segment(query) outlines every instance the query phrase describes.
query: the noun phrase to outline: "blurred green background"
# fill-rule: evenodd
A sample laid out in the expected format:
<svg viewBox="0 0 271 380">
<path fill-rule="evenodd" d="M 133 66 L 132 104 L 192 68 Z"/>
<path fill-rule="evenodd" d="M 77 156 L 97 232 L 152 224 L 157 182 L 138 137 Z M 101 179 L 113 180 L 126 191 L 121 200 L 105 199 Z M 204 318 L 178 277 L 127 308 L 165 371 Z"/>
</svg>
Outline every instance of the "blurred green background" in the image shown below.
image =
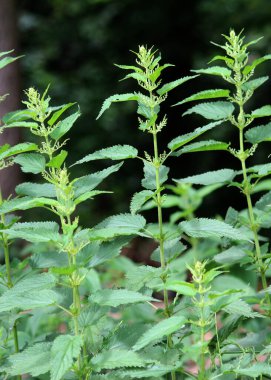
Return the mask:
<svg viewBox="0 0 271 380">
<path fill-rule="evenodd" d="M 244 33 L 249 39 L 264 36 L 252 53 L 257 56 L 271 51 L 271 0 L 191 0 L 187 2 L 175 0 L 158 0 L 154 1 L 130 0 L 55 0 L 39 1 L 21 0 L 16 2 L 19 53 L 26 55 L 20 60 L 21 88 L 34 86 L 42 92 L 50 82 L 50 95 L 55 105 L 75 101 L 80 105 L 82 116 L 73 129 L 67 146 L 70 152 L 69 161 L 72 162 L 97 149 L 115 144 L 127 143 L 136 146 L 141 152 L 152 149 L 150 136 L 137 130 L 137 118 L 134 105 L 115 104 L 99 121 L 95 120 L 104 99 L 113 94 L 137 90 L 134 80 L 119 82 L 124 74 L 112 63 L 133 64 L 134 57 L 129 50 L 136 50 L 139 44 L 153 45 L 161 51 L 164 62 L 173 63 L 176 67 L 166 70 L 164 82 L 188 75 L 190 69 L 205 67 L 212 56 L 219 53 L 219 49 L 209 41 L 222 42 L 221 33 L 227 34 L 231 27 L 239 31 L 244 28 Z M 105 184 L 105 188 L 113 189 L 115 194 L 102 197 L 84 207 L 84 220 L 89 225 L 113 213 L 128 211 L 130 196 L 140 188 L 142 168 L 139 162 L 128 161 L 117 175 L 113 175 Z M 164 106 L 169 119 L 167 130 L 160 139 L 162 145 L 170 139 L 205 123 L 202 119 L 195 117 L 182 117 L 185 107 L 169 107 L 194 91 L 210 88 L 221 88 L 221 82 L 211 77 L 197 79 L 186 84 L 171 93 Z M 237 164 L 225 152 L 188 155 L 178 160 L 172 160 L 172 177 L 178 178 L 223 167 L 231 167 Z M 237 190 L 220 190 L 208 199 L 200 211 L 202 215 L 224 213 L 230 204 L 240 209 L 240 203 L 243 199 Z M 266 83 L 260 90 L 251 106 L 270 104 L 270 83 Z M 76 175 L 99 170 L 105 167 L 104 161 L 75 167 Z M 236 132 L 229 128 L 222 128 L 216 138 L 230 140 Z M 269 147 L 256 155 L 255 161 L 268 160 Z M 258 76 L 270 72 L 270 62 L 259 68 Z"/>
</svg>

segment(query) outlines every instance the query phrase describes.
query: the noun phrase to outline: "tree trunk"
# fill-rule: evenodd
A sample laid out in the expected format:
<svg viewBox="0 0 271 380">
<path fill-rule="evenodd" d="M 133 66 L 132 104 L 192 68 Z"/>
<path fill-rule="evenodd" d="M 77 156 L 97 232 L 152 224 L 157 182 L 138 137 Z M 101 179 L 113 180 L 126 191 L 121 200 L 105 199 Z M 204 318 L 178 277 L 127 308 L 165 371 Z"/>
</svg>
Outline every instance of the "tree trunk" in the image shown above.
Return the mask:
<svg viewBox="0 0 271 380">
<path fill-rule="evenodd" d="M 1 70 L 0 71 L 0 95 L 9 94 L 4 101 L 0 103 L 0 120 L 3 115 L 19 108 L 20 106 L 20 99 L 19 95 L 20 91 L 19 78 L 19 64 L 17 60 Z M 17 22 L 15 0 L 0 0 L 0 52 L 16 49 L 14 55 L 18 54 L 17 49 L 18 42 L 17 33 Z M 1 171 L 0 176 L 0 186 L 3 196 L 6 197 L 14 192 L 15 187 L 20 181 L 20 171 L 17 164 Z M 19 129 L 6 129 L 0 136 L 0 145 L 7 143 L 11 145 L 14 145 L 18 143 L 20 139 L 20 133 Z"/>
</svg>

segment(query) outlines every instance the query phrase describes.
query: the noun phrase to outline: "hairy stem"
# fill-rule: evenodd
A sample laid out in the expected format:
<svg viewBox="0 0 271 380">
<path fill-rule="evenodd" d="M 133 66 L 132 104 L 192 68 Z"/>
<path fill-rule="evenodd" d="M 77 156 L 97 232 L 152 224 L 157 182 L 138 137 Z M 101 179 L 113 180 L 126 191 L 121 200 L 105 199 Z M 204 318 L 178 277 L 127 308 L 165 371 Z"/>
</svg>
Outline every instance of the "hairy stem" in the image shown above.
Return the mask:
<svg viewBox="0 0 271 380">
<path fill-rule="evenodd" d="M 5 233 L 2 233 L 2 240 L 4 252 L 4 256 L 6 269 L 7 284 L 8 288 L 12 288 L 13 284 L 11 275 L 10 256 L 9 249 L 9 245 L 7 237 Z M 13 335 L 14 347 L 15 353 L 19 353 L 19 344 L 17 326 L 17 322 L 15 321 L 12 329 Z M 5 225 L 5 215 L 1 213 L 1 222 L 4 227 Z M 3 202 L 1 190 L 0 193 L 0 205 Z M 22 379 L 21 375 L 17 376 L 17 380 L 21 380 Z"/>
<path fill-rule="evenodd" d="M 203 293 L 200 293 L 200 300 L 199 304 L 200 310 L 200 321 L 201 323 L 200 328 L 201 334 L 200 332 L 201 345 L 200 362 L 199 371 L 199 375 L 198 379 L 200 380 L 204 380 L 206 379 L 205 374 L 205 325 L 204 306 L 204 302 L 205 302 Z M 200 291 L 201 289 L 201 284 L 200 286 Z"/>
<path fill-rule="evenodd" d="M 157 138 L 157 132 L 154 126 L 153 136 L 154 154 L 154 160 L 156 180 L 156 188 L 157 196 L 156 194 L 157 208 L 158 219 L 159 231 L 159 244 L 160 256 L 161 268 L 166 271 L 167 266 L 165 258 L 164 243 L 163 221 L 161 191 L 160 175 L 159 170 L 161 165 L 159 157 Z M 169 307 L 168 292 L 165 288 L 163 294 L 165 309 L 165 314 L 168 319 L 172 315 Z M 167 344 L 169 348 L 173 347 L 172 337 L 173 336 L 169 335 L 167 340 Z M 173 370 L 171 373 L 171 379 L 176 380 L 176 374 Z M 165 281 L 165 279 L 162 280 Z"/>
<path fill-rule="evenodd" d="M 246 156 L 244 146 L 244 141 L 243 126 L 240 124 L 239 131 L 240 158 L 241 163 L 243 178 L 243 191 L 246 197 L 249 219 L 250 227 L 253 233 L 253 237 L 255 246 L 255 251 L 256 255 L 255 258 L 257 262 L 258 268 L 261 278 L 262 286 L 264 290 L 268 287 L 265 272 L 265 268 L 263 262 L 260 244 L 258 235 L 257 231 L 257 227 L 255 219 L 251 197 L 251 191 L 247 175 L 246 160 Z M 239 115 L 244 115 L 243 106 L 241 103 L 240 107 L 240 111 Z M 271 308 L 271 303 L 269 295 L 267 295 L 269 305 Z"/>
</svg>

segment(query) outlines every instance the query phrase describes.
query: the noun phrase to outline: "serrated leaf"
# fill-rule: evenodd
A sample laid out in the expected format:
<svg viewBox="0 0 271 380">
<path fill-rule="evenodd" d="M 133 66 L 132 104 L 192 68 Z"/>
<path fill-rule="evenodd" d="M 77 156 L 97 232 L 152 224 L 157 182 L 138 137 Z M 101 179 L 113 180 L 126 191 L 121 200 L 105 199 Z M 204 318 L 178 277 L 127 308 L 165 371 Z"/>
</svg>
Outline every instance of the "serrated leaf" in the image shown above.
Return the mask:
<svg viewBox="0 0 271 380">
<path fill-rule="evenodd" d="M 186 321 L 186 319 L 182 316 L 173 316 L 171 317 L 161 321 L 151 328 L 144 333 L 135 344 L 133 347 L 133 350 L 137 351 L 156 341 L 161 339 L 165 336 L 167 336 L 171 334 L 182 327 Z"/>
<path fill-rule="evenodd" d="M 189 80 L 193 79 L 199 76 L 197 75 L 193 75 L 195 76 L 187 76 L 176 80 L 165 84 L 159 89 L 157 91 L 158 95 L 162 96 L 163 95 L 167 93 L 173 89 Z"/>
<path fill-rule="evenodd" d="M 2 150 L 0 154 L 0 160 L 2 160 L 15 155 L 20 154 L 24 152 L 33 151 L 38 149 L 37 145 L 32 143 L 22 143 L 11 147 L 10 148 L 8 144 L 5 145 L 6 149 Z"/>
<path fill-rule="evenodd" d="M 244 319 L 238 315 L 231 315 L 229 318 L 228 317 L 222 327 L 218 330 L 218 334 L 219 344 L 223 343 L 238 327 L 242 321 Z M 208 345 L 211 350 L 212 351 L 216 349 L 217 340 L 217 336 L 215 334 L 214 336 L 210 341 Z"/>
<path fill-rule="evenodd" d="M 43 172 L 45 169 L 46 161 L 43 155 L 42 155 L 38 153 L 31 153 L 27 154 L 21 154 L 14 159 L 14 162 L 20 165 L 21 166 L 21 170 L 26 173 L 30 173 L 37 174 Z"/>
<path fill-rule="evenodd" d="M 121 305 L 138 303 L 141 302 L 150 302 L 154 300 L 151 296 L 147 296 L 137 292 L 124 289 L 104 289 L 96 292 L 89 297 L 89 301 L 103 306 L 107 306 L 116 307 Z"/>
<path fill-rule="evenodd" d="M 3 116 L 2 120 L 5 124 L 5 126 L 7 126 L 11 124 L 16 124 L 14 123 L 19 122 L 31 119 L 33 115 L 33 112 L 27 109 L 23 109 L 25 110 L 21 110 L 13 111 L 8 113 Z M 38 126 L 37 122 L 36 124 L 35 122 L 36 126 Z"/>
<path fill-rule="evenodd" d="M 123 163 L 124 162 L 120 162 L 120 163 L 111 166 L 101 171 L 88 175 L 78 178 L 73 181 L 75 192 L 75 197 L 78 197 L 86 192 L 92 191 L 97 186 L 106 178 L 113 173 L 119 170 Z"/>
<path fill-rule="evenodd" d="M 95 152 L 86 156 L 82 159 L 73 164 L 72 166 L 76 165 L 95 160 L 106 159 L 117 160 L 121 160 L 131 158 L 136 158 L 138 153 L 137 149 L 131 146 L 127 145 L 116 145 L 111 147 L 102 149 Z"/>
<path fill-rule="evenodd" d="M 4 201 L 0 207 L 0 214 L 4 214 L 12 212 L 19 210 L 25 210 L 37 207 L 41 207 L 45 205 L 56 206 L 58 205 L 58 202 L 55 200 L 47 198 L 32 198 L 27 196 L 25 197 L 17 198 L 5 201 Z"/>
<path fill-rule="evenodd" d="M 50 354 L 51 342 L 44 342 L 42 343 L 38 343 L 30 347 L 19 353 L 14 354 L 8 357 L 9 366 L 7 370 L 8 374 L 12 376 L 25 374 L 29 374 L 35 377 L 44 374 L 50 370 L 50 360 L 51 352 Z"/>
<path fill-rule="evenodd" d="M 253 118 L 257 118 L 271 116 L 271 107 L 270 105 L 267 105 L 263 106 L 253 111 L 252 111 L 251 115 Z"/>
<path fill-rule="evenodd" d="M 193 219 L 189 221 L 184 221 L 179 224 L 180 228 L 189 236 L 197 238 L 204 238 L 213 237 L 217 238 L 226 237 L 233 240 L 240 240 L 251 241 L 245 232 L 235 228 L 230 225 L 218 220 L 203 218 L 198 219 Z"/>
<path fill-rule="evenodd" d="M 193 72 L 200 74 L 206 74 L 218 76 L 224 77 L 223 76 L 227 77 L 231 75 L 231 70 L 228 69 L 224 67 L 220 66 L 214 66 L 204 69 L 190 70 Z"/>
<path fill-rule="evenodd" d="M 59 228 L 58 224 L 54 222 L 32 222 L 28 223 L 15 223 L 10 229 L 1 230 L 8 234 L 10 238 L 19 238 L 24 239 L 33 243 L 40 242 L 58 241 L 60 237 L 58 232 Z"/>
<path fill-rule="evenodd" d="M 126 245 L 130 241 L 130 237 L 117 237 L 113 241 L 105 242 L 99 244 L 95 242 L 95 243 L 90 244 L 84 248 L 78 255 L 78 262 L 82 261 L 82 263 L 88 267 L 92 268 L 116 257 L 120 254 L 122 247 Z"/>
<path fill-rule="evenodd" d="M 173 155 L 178 156 L 182 154 L 196 152 L 207 151 L 226 150 L 228 149 L 229 145 L 228 143 L 213 140 L 209 140 L 207 141 L 203 141 L 197 142 L 187 145 L 178 151 Z"/>
<path fill-rule="evenodd" d="M 107 218 L 102 222 L 95 226 L 93 230 L 90 231 L 90 239 L 95 239 L 103 236 L 106 238 L 111 238 L 116 236 L 137 234 L 140 231 L 145 227 L 146 221 L 144 217 L 140 215 L 124 214 L 121 214 L 113 216 Z"/>
<path fill-rule="evenodd" d="M 252 311 L 251 306 L 244 301 L 240 299 L 238 300 L 236 300 L 230 303 L 223 308 L 223 310 L 229 314 L 231 314 L 241 316 L 248 318 L 254 318 L 257 316 L 259 316 L 259 313 L 256 313 Z"/>
<path fill-rule="evenodd" d="M 245 376 L 247 376 L 251 377 L 255 379 L 262 375 L 270 375 L 271 370 L 271 366 L 268 364 L 264 362 L 259 362 L 245 368 L 236 368 L 234 371 L 234 373 Z"/>
<path fill-rule="evenodd" d="M 207 99 L 220 98 L 227 97 L 230 95 L 230 91 L 229 90 L 217 89 L 213 89 L 209 90 L 201 91 L 193 95 L 188 97 L 181 101 L 175 104 L 174 106 L 180 105 L 189 102 L 199 100 Z"/>
<path fill-rule="evenodd" d="M 146 202 L 153 197 L 154 193 L 153 191 L 149 190 L 143 190 L 139 192 L 134 194 L 131 201 L 130 206 L 130 210 L 133 215 L 137 213 L 141 208 L 144 204 Z"/>
<path fill-rule="evenodd" d="M 50 135 L 54 140 L 58 140 L 59 139 L 67 133 L 72 127 L 76 120 L 80 117 L 81 114 L 78 110 L 77 112 L 60 121 L 56 126 L 52 132 L 51 131 Z"/>
<path fill-rule="evenodd" d="M 148 361 L 142 357 L 141 357 L 136 353 L 132 351 L 122 350 L 118 349 L 118 350 L 114 349 L 116 350 L 104 351 L 95 356 L 91 360 L 91 362 L 95 370 L 95 371 L 99 372 L 103 369 L 112 369 L 126 367 L 143 367 Z"/>
<path fill-rule="evenodd" d="M 260 77 L 249 81 L 245 83 L 242 85 L 242 89 L 245 91 L 253 91 L 255 90 L 267 81 L 270 78 L 267 76 L 263 76 L 265 77 Z"/>
<path fill-rule="evenodd" d="M 150 366 L 146 369 L 137 369 L 122 371 L 124 372 L 118 374 L 121 378 L 126 380 L 132 378 L 136 379 L 147 378 L 151 378 L 151 380 L 155 378 L 158 378 L 158 380 L 162 380 L 164 378 L 160 377 L 163 376 L 177 369 L 176 367 L 167 365 L 162 365 L 158 364 L 156 365 Z"/>
<path fill-rule="evenodd" d="M 144 160 L 144 165 L 143 169 L 144 173 L 144 177 L 141 182 L 143 187 L 149 190 L 156 190 L 156 170 L 153 164 L 149 162 Z M 160 185 L 167 181 L 168 177 L 169 168 L 163 165 L 160 165 L 159 169 Z"/>
<path fill-rule="evenodd" d="M 265 141 L 271 141 L 271 123 L 268 123 L 268 124 L 255 127 L 251 128 L 245 133 L 245 137 L 250 143 L 255 144 Z"/>
<path fill-rule="evenodd" d="M 220 264 L 231 265 L 236 263 L 240 263 L 244 258 L 248 258 L 248 256 L 242 249 L 237 247 L 238 246 L 234 246 L 214 256 L 214 260 L 218 263 Z"/>
<path fill-rule="evenodd" d="M 269 212 L 269 208 L 271 205 L 271 191 L 269 191 L 269 192 L 265 194 L 256 202 L 255 207 L 260 210 Z"/>
<path fill-rule="evenodd" d="M 26 182 L 21 184 L 16 187 L 16 192 L 18 195 L 22 195 L 34 197 L 42 197 L 55 198 L 56 196 L 55 186 L 53 184 L 47 183 L 40 184 L 36 183 Z"/>
<path fill-rule="evenodd" d="M 180 183 L 188 183 L 202 185 L 213 185 L 211 184 L 230 182 L 235 177 L 236 173 L 234 170 L 230 169 L 219 169 L 221 170 L 212 171 L 197 175 L 191 176 L 185 178 L 179 179 L 174 179 L 175 182 Z"/>
<path fill-rule="evenodd" d="M 68 154 L 68 152 L 64 150 L 60 150 L 62 151 L 56 156 L 51 159 L 46 165 L 47 167 L 60 168 L 63 163 L 65 160 Z"/>
<path fill-rule="evenodd" d="M 247 75 L 248 74 L 260 64 L 266 61 L 271 59 L 271 53 L 260 58 L 254 60 L 251 65 L 248 65 L 244 68 L 243 73 L 245 75 Z"/>
<path fill-rule="evenodd" d="M 176 239 L 165 240 L 164 245 L 164 254 L 166 262 L 169 263 L 170 261 L 176 257 L 186 249 L 186 246 L 179 241 L 181 239 L 177 238 L 174 238 Z M 160 247 L 157 247 L 153 252 L 151 256 L 152 260 L 160 262 Z"/>
<path fill-rule="evenodd" d="M 137 266 L 133 269 L 132 269 L 127 273 L 126 278 L 126 286 L 129 290 L 138 291 L 145 286 L 148 288 L 153 288 L 153 285 L 157 286 L 157 284 L 162 284 L 162 282 L 161 278 L 162 272 L 161 268 L 157 268 L 149 266 Z M 155 280 L 154 282 L 152 281 Z"/>
<path fill-rule="evenodd" d="M 44 289 L 39 291 L 35 290 L 26 293 L 14 294 L 10 297 L 4 297 L 6 293 L 0 297 L 1 304 L 0 305 L 0 312 L 9 311 L 16 309 L 27 310 L 31 309 L 44 307 L 49 306 L 54 304 L 59 300 L 59 296 L 55 291 L 49 290 Z"/>
<path fill-rule="evenodd" d="M 83 309 L 78 317 L 78 321 L 80 329 L 84 329 L 90 326 L 93 326 L 98 323 L 100 319 L 106 315 L 110 311 L 109 307 L 102 307 L 97 304 L 93 304 Z"/>
<path fill-rule="evenodd" d="M 202 127 L 197 128 L 192 132 L 179 136 L 170 141 L 169 145 L 168 143 L 168 148 L 172 151 L 174 151 L 204 133 L 223 123 L 225 121 L 220 121 L 216 122 L 213 122 L 206 125 Z"/>
<path fill-rule="evenodd" d="M 105 100 L 99 113 L 96 119 L 96 120 L 100 118 L 103 113 L 108 109 L 109 109 L 112 103 L 115 102 L 122 102 L 134 100 L 137 101 L 138 99 L 138 94 L 128 93 L 126 94 L 117 94 L 109 97 Z"/>
<path fill-rule="evenodd" d="M 191 108 L 184 113 L 183 112 L 183 116 L 186 115 L 194 113 L 198 114 L 202 116 L 207 119 L 214 120 L 224 120 L 230 117 L 234 111 L 234 107 L 232 103 L 224 101 L 218 101 L 216 102 L 202 103 L 195 106 Z"/>
<path fill-rule="evenodd" d="M 62 379 L 64 374 L 71 368 L 75 359 L 77 359 L 80 353 L 81 347 L 83 343 L 81 336 L 61 335 L 56 338 L 53 343 L 51 351 L 51 380 L 58 380 Z"/>
<path fill-rule="evenodd" d="M 69 104 L 65 104 L 61 106 L 60 105 L 60 109 L 53 113 L 49 120 L 48 121 L 48 125 L 50 126 L 54 125 L 54 124 L 65 111 L 77 103 L 67 103 Z"/>
</svg>

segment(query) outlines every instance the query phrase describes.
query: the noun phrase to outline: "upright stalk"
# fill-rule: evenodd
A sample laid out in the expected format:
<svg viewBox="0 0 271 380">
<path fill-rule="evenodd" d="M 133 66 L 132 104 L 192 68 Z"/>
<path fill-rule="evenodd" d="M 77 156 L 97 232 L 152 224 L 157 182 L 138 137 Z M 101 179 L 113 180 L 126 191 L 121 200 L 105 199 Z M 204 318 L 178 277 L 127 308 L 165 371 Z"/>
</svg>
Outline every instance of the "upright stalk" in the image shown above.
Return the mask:
<svg viewBox="0 0 271 380">
<path fill-rule="evenodd" d="M 266 271 L 263 262 L 261 250 L 257 230 L 251 197 L 251 186 L 250 186 L 247 174 L 246 161 L 249 155 L 244 148 L 244 129 L 248 124 L 248 123 L 245 117 L 244 108 L 245 101 L 242 88 L 242 78 L 243 78 L 241 70 L 240 62 L 237 55 L 235 58 L 235 63 L 233 68 L 235 75 L 234 79 L 235 79 L 236 94 L 235 98 L 237 103 L 239 107 L 239 113 L 237 119 L 237 124 L 239 131 L 239 152 L 238 157 L 241 163 L 243 179 L 243 191 L 246 197 L 250 227 L 253 233 L 254 242 L 255 246 L 255 258 L 257 262 L 258 268 L 261 278 L 262 286 L 264 290 L 268 287 L 265 272 Z M 271 303 L 269 295 L 268 294 L 268 301 L 270 307 Z"/>
<path fill-rule="evenodd" d="M 165 260 L 164 243 L 163 220 L 162 207 L 161 192 L 160 175 L 159 171 L 161 164 L 159 157 L 157 138 L 157 130 L 154 124 L 153 130 L 153 134 L 154 156 L 155 174 L 156 180 L 156 194 L 157 212 L 158 216 L 159 234 L 159 243 L 160 257 L 161 267 L 163 271 L 166 269 L 167 265 Z M 169 307 L 168 292 L 165 288 L 163 294 L 165 309 L 165 314 L 168 319 L 172 315 Z M 167 343 L 169 348 L 173 348 L 172 336 L 169 334 Z M 176 380 L 176 374 L 173 370 L 171 373 L 171 380 Z M 164 277 L 163 279 L 164 283 L 165 281 Z"/>
<path fill-rule="evenodd" d="M 4 254 L 5 264 L 6 269 L 7 285 L 8 288 L 12 288 L 13 284 L 11 275 L 10 256 L 9 249 L 9 245 L 7 237 L 5 233 L 2 233 L 2 238 Z M 19 353 L 19 344 L 17 326 L 17 322 L 15 321 L 12 329 L 13 335 L 14 347 L 15 353 Z M 5 223 L 5 215 L 1 213 L 1 222 L 4 227 Z M 0 193 L 0 205 L 3 202 L 1 190 Z M 20 380 L 23 378 L 19 375 L 18 377 L 17 375 L 17 379 Z"/>
</svg>

